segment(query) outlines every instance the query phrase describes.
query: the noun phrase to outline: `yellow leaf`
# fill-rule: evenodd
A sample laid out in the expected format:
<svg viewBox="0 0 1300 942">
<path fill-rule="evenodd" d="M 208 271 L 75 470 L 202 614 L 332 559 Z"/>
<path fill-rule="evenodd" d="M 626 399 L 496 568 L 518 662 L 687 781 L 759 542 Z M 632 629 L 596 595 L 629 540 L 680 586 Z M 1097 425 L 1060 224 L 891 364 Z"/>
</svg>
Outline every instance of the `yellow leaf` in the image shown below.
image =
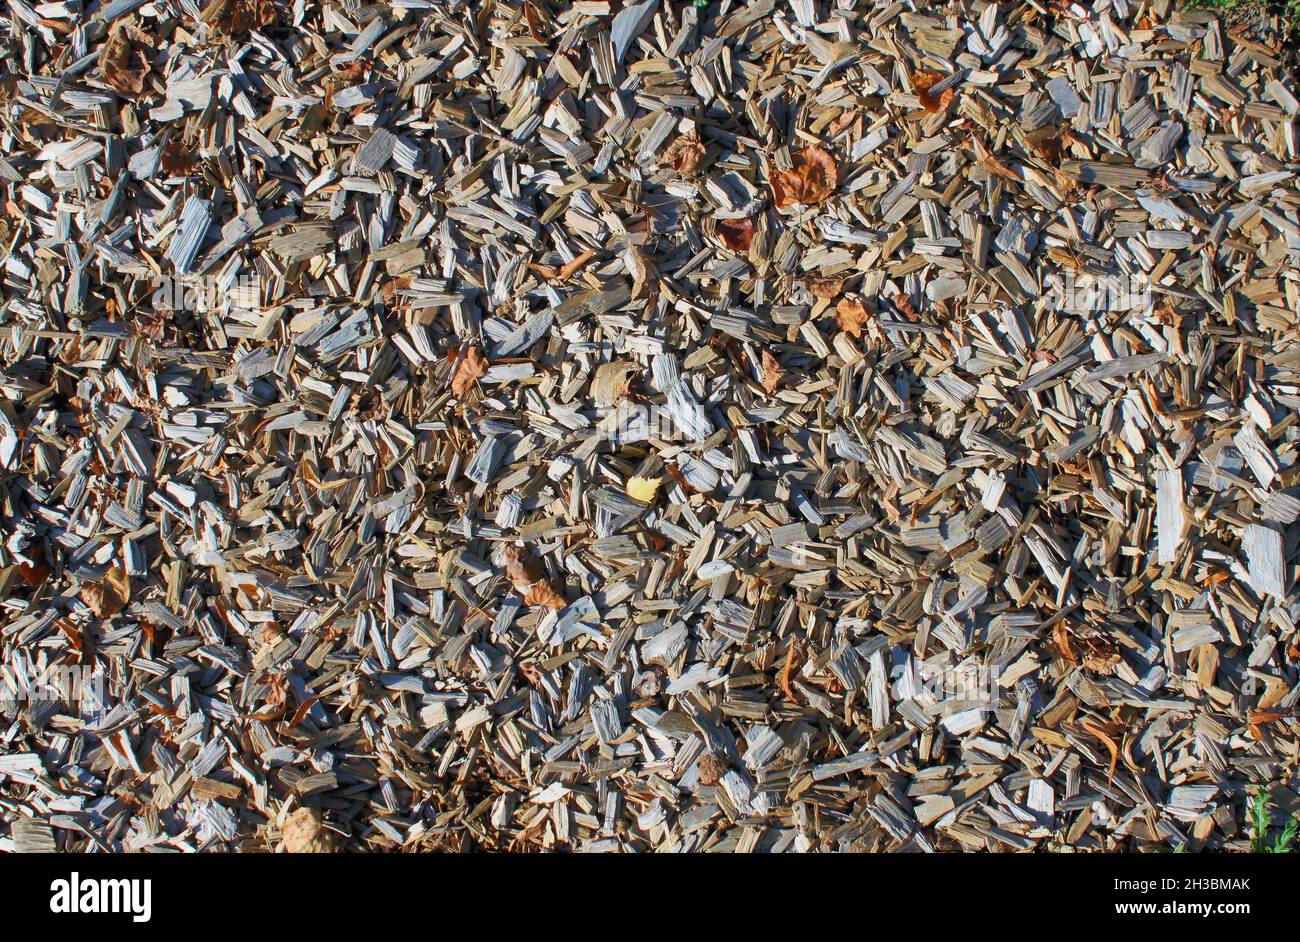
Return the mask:
<svg viewBox="0 0 1300 942">
<path fill-rule="evenodd" d="M 634 476 L 627 481 L 626 492 L 628 496 L 635 500 L 648 503 L 654 500 L 657 491 L 662 482 L 663 478 L 647 478 Z"/>
</svg>

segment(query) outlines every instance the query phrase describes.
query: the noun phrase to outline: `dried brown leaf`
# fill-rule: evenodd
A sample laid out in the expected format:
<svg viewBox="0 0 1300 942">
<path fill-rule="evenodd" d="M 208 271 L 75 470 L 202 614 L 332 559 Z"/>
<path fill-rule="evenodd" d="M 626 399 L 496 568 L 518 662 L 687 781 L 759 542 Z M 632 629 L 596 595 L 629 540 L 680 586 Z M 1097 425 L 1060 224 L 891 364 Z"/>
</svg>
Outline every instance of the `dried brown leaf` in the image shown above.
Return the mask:
<svg viewBox="0 0 1300 942">
<path fill-rule="evenodd" d="M 451 387 L 454 394 L 459 397 L 465 397 L 477 381 L 486 371 L 489 364 L 487 359 L 477 347 L 470 346 L 466 351 L 457 367 L 451 382 Z"/>
<path fill-rule="evenodd" d="M 664 166 L 670 166 L 684 174 L 693 174 L 697 172 L 706 154 L 706 150 L 697 133 L 693 131 L 679 136 L 664 150 L 659 163 Z"/>
<path fill-rule="evenodd" d="M 771 181 L 776 208 L 782 208 L 794 204 L 814 205 L 823 202 L 832 195 L 838 183 L 838 166 L 833 156 L 821 147 L 813 145 L 791 155 L 792 169 L 787 171 L 777 171 L 772 174 Z"/>
<path fill-rule="evenodd" d="M 625 262 L 633 280 L 632 293 L 632 298 L 653 298 L 657 293 L 658 289 L 657 285 L 658 273 L 654 266 L 637 246 L 629 245 L 625 254 Z"/>
<path fill-rule="evenodd" d="M 946 108 L 953 98 L 954 91 L 951 87 L 937 94 L 930 90 L 949 76 L 941 72 L 918 71 L 912 75 L 912 84 L 917 93 L 924 110 L 929 113 L 936 113 Z"/>
<path fill-rule="evenodd" d="M 98 64 L 103 81 L 120 94 L 134 96 L 141 94 L 150 66 L 149 54 L 152 50 L 152 43 L 147 35 L 134 27 L 119 22 L 112 30 L 101 48 Z"/>
<path fill-rule="evenodd" d="M 164 173 L 173 176 L 180 176 L 189 173 L 195 162 L 194 150 L 183 143 L 179 138 L 173 137 L 162 149 L 160 155 L 160 166 Z"/>
<path fill-rule="evenodd" d="M 762 385 L 769 395 L 773 394 L 782 382 L 784 371 L 776 357 L 764 349 L 762 356 Z"/>
<path fill-rule="evenodd" d="M 546 39 L 546 29 L 540 14 L 535 6 L 526 0 L 523 6 L 526 21 L 529 33 L 535 41 L 544 43 Z"/>
<path fill-rule="evenodd" d="M 507 546 L 504 551 L 506 572 L 516 592 L 523 597 L 525 603 L 531 605 L 541 605 L 557 609 L 565 607 L 567 603 L 563 594 L 546 575 L 546 570 L 541 560 L 533 555 L 528 549 L 514 546 Z"/>
<path fill-rule="evenodd" d="M 110 618 L 122 610 L 130 599 L 130 576 L 123 567 L 118 566 L 109 570 L 101 582 L 84 584 L 80 591 L 80 596 L 90 609 L 96 618 L 103 619 Z"/>
<path fill-rule="evenodd" d="M 30 588 L 37 588 L 46 582 L 50 575 L 50 568 L 40 561 L 33 564 L 20 563 L 18 567 L 18 574 Z"/>
<path fill-rule="evenodd" d="M 827 300 L 832 300 L 838 296 L 843 287 L 845 278 L 810 276 L 803 281 L 809 293 L 816 298 Z"/>
<path fill-rule="evenodd" d="M 1067 151 L 1072 139 L 1068 129 L 1048 127 L 1028 136 L 1026 140 L 1029 146 L 1039 158 L 1054 168 L 1058 168 Z"/>
<path fill-rule="evenodd" d="M 1021 182 L 1021 177 L 1006 164 L 991 153 L 976 137 L 972 141 L 978 161 L 989 173 L 996 175 L 1017 183 Z"/>
<path fill-rule="evenodd" d="M 910 320 L 918 323 L 921 319 L 920 315 L 911 301 L 906 295 L 899 293 L 891 297 L 891 302 Z"/>
<path fill-rule="evenodd" d="M 539 605 L 554 609 L 562 609 L 568 604 L 563 594 L 558 591 L 549 579 L 543 579 L 532 586 L 524 596 L 524 603 L 530 605 Z"/>
<path fill-rule="evenodd" d="M 717 224 L 717 231 L 720 239 L 727 248 L 737 252 L 747 252 L 752 244 L 755 228 L 754 219 L 746 218 L 735 220 L 720 220 Z"/>
<path fill-rule="evenodd" d="M 545 576 L 545 569 L 541 561 L 525 548 L 507 546 L 503 553 L 506 565 L 506 572 L 517 592 L 524 595 L 534 583 Z"/>
<path fill-rule="evenodd" d="M 1118 743 L 1112 738 L 1119 730 L 1118 725 L 1109 723 L 1105 724 L 1099 723 L 1089 719 L 1084 719 L 1081 724 L 1088 732 L 1104 744 L 1111 757 L 1108 770 L 1108 785 L 1111 780 L 1118 762 L 1120 752 Z"/>
<path fill-rule="evenodd" d="M 864 324 L 869 317 L 869 313 L 861 301 L 844 298 L 837 305 L 835 311 L 836 320 L 840 328 L 857 339 L 862 336 Z"/>
<path fill-rule="evenodd" d="M 275 20 L 275 9 L 270 0 L 216 0 L 201 13 L 202 21 L 229 36 L 271 25 Z"/>
<path fill-rule="evenodd" d="M 717 752 L 709 752 L 700 758 L 698 766 L 699 783 L 708 786 L 716 786 L 728 770 L 729 764 L 725 756 Z"/>
<path fill-rule="evenodd" d="M 797 649 L 796 644 L 791 644 L 787 652 L 787 656 L 783 666 L 778 673 L 777 682 L 778 686 L 791 703 L 798 704 L 798 701 L 791 687 L 791 676 L 796 663 Z"/>
</svg>

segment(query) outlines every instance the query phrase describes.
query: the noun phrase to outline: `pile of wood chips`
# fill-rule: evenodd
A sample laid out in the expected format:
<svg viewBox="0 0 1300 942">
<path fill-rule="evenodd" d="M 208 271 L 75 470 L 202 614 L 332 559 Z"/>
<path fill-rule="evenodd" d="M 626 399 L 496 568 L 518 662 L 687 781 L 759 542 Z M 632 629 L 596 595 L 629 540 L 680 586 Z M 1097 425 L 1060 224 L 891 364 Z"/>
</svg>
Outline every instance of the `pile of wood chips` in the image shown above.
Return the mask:
<svg viewBox="0 0 1300 942">
<path fill-rule="evenodd" d="M 1300 151 L 1294 37 L 1277 17 L 1180 10 L 1172 1 L 562 0 L 340 0 L 8 0 L 0 14 L 0 850 L 498 850 L 699 851 L 1243 849 L 1248 799 L 1262 787 L 1284 816 L 1296 811 L 1300 504 Z"/>
</svg>

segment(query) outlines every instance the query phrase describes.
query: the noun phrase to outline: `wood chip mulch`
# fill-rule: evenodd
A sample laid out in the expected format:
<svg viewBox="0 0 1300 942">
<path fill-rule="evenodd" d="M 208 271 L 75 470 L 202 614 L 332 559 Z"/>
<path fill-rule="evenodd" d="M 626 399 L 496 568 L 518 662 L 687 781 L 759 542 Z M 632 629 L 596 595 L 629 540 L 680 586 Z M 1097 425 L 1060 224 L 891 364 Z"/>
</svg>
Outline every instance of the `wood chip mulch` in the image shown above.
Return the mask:
<svg viewBox="0 0 1300 942">
<path fill-rule="evenodd" d="M 1247 802 L 1262 788 L 1282 818 L 1296 813 L 1299 684 L 1300 126 L 1287 26 L 1267 12 L 1229 19 L 1162 1 L 1014 2 L 413 0 L 373 6 L 352 0 L 9 0 L 0 12 L 0 850 L 1120 851 L 1248 848 Z"/>
</svg>

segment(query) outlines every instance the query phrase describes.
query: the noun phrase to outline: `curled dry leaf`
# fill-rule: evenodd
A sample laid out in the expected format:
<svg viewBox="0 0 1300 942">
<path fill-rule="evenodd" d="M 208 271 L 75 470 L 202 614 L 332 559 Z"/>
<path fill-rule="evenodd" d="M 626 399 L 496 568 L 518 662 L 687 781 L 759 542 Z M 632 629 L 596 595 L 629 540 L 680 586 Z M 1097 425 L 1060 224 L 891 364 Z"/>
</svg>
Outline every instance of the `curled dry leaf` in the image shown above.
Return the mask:
<svg viewBox="0 0 1300 942">
<path fill-rule="evenodd" d="M 658 273 L 654 266 L 637 246 L 629 245 L 625 253 L 625 263 L 633 280 L 632 293 L 632 298 L 654 297 L 658 292 L 657 283 Z"/>
<path fill-rule="evenodd" d="M 596 254 L 594 249 L 587 249 L 570 261 L 558 267 L 544 265 L 533 263 L 528 264 L 529 269 L 541 275 L 549 281 L 564 281 L 571 277 L 583 268 Z"/>
<path fill-rule="evenodd" d="M 1112 779 L 1118 762 L 1120 752 L 1119 745 L 1113 737 L 1120 732 L 1121 727 L 1115 723 L 1102 723 L 1089 719 L 1084 719 L 1081 725 L 1095 738 L 1104 744 L 1111 757 L 1108 769 L 1108 785 Z"/>
<path fill-rule="evenodd" d="M 804 280 L 805 287 L 812 296 L 819 299 L 832 300 L 838 296 L 842 289 L 845 282 L 844 278 L 811 276 Z"/>
<path fill-rule="evenodd" d="M 700 758 L 698 768 L 699 780 L 701 784 L 709 786 L 717 785 L 728 770 L 729 764 L 725 756 L 717 752 L 709 752 Z"/>
<path fill-rule="evenodd" d="M 920 71 L 912 74 L 912 84 L 917 93 L 924 110 L 929 113 L 936 113 L 946 108 L 953 98 L 954 92 L 953 88 L 948 88 L 937 94 L 932 91 L 933 87 L 949 77 L 941 72 Z"/>
<path fill-rule="evenodd" d="M 351 61 L 339 63 L 334 66 L 334 73 L 343 78 L 349 80 L 358 80 L 364 77 L 371 64 L 364 58 L 359 58 Z"/>
<path fill-rule="evenodd" d="M 39 588 L 50 576 L 50 568 L 42 562 L 37 561 L 33 564 L 20 563 L 18 567 L 18 574 L 29 588 Z"/>
<path fill-rule="evenodd" d="M 523 597 L 525 603 L 531 605 L 542 605 L 556 609 L 564 608 L 567 603 L 562 592 L 548 579 L 543 562 L 525 548 L 507 546 L 504 551 L 507 575 L 510 579 L 516 592 Z"/>
<path fill-rule="evenodd" d="M 275 9 L 270 0 L 215 0 L 201 14 L 202 21 L 227 35 L 233 35 L 271 25 L 275 19 Z"/>
<path fill-rule="evenodd" d="M 1069 633 L 1063 621 L 1057 623 L 1053 631 L 1053 639 L 1062 658 L 1070 664 L 1077 664 L 1078 660 L 1075 656 L 1069 641 Z"/>
<path fill-rule="evenodd" d="M 1060 164 L 1073 140 L 1068 128 L 1047 127 L 1035 132 L 1027 137 L 1026 141 L 1028 145 L 1039 158 L 1054 168 L 1059 168 Z"/>
<path fill-rule="evenodd" d="M 506 573 L 518 593 L 525 594 L 534 583 L 545 577 L 545 570 L 541 560 L 531 554 L 527 549 L 514 546 L 507 546 L 504 551 L 504 558 L 506 566 Z"/>
<path fill-rule="evenodd" d="M 453 393 L 458 397 L 465 397 L 478 379 L 485 373 L 488 367 L 488 360 L 477 347 L 470 346 L 458 365 L 452 379 L 451 386 Z"/>
<path fill-rule="evenodd" d="M 179 137 L 173 137 L 162 149 L 160 153 L 160 166 L 164 173 L 173 176 L 179 176 L 187 174 L 195 164 L 195 153 L 193 149 L 185 145 Z"/>
<path fill-rule="evenodd" d="M 684 174 L 693 174 L 697 172 L 705 156 L 706 150 L 697 133 L 693 131 L 681 135 L 663 151 L 660 162 L 664 166 L 670 166 Z"/>
<path fill-rule="evenodd" d="M 548 578 L 537 583 L 524 595 L 524 602 L 529 605 L 539 605 L 557 610 L 562 609 L 568 604 L 567 600 Z"/>
<path fill-rule="evenodd" d="M 717 231 L 720 239 L 727 248 L 739 252 L 747 252 L 751 246 L 755 229 L 755 225 L 752 218 L 732 220 L 720 220 L 717 224 Z"/>
<path fill-rule="evenodd" d="M 901 313 L 913 322 L 919 322 L 921 319 L 920 315 L 911 301 L 909 297 L 901 293 L 896 293 L 891 299 L 892 304 L 899 309 Z"/>
<path fill-rule="evenodd" d="M 638 365 L 631 361 L 621 360 L 598 367 L 592 382 L 592 394 L 595 404 L 601 408 L 612 406 L 627 396 L 634 378 L 639 369 Z"/>
<path fill-rule="evenodd" d="M 1249 712 L 1248 727 L 1248 734 L 1257 741 L 1263 741 L 1263 727 L 1268 724 L 1276 722 L 1285 718 L 1291 714 L 1281 711 L 1268 711 L 1253 709 Z"/>
<path fill-rule="evenodd" d="M 835 314 L 837 323 L 842 330 L 856 338 L 862 337 L 863 325 L 870 314 L 860 300 L 844 298 L 836 305 Z"/>
<path fill-rule="evenodd" d="M 281 832 L 283 850 L 289 853 L 329 853 L 335 850 L 332 832 L 325 828 L 321 812 L 315 808 L 300 808 L 287 818 Z"/>
<path fill-rule="evenodd" d="M 778 686 L 790 703 L 798 704 L 798 700 L 795 695 L 791 686 L 791 677 L 796 665 L 797 645 L 791 644 L 787 651 L 786 659 L 782 667 L 778 672 L 777 681 Z"/>
<path fill-rule="evenodd" d="M 536 42 L 545 42 L 547 34 L 545 25 L 539 12 L 535 6 L 526 0 L 524 4 L 524 13 L 529 33 Z"/>
<path fill-rule="evenodd" d="M 782 382 L 784 371 L 776 357 L 765 349 L 762 355 L 762 385 L 769 395 L 773 394 Z"/>
<path fill-rule="evenodd" d="M 152 43 L 147 35 L 135 27 L 120 23 L 113 28 L 101 49 L 98 65 L 103 81 L 120 94 L 132 96 L 138 95 L 143 91 L 145 79 L 150 69 L 149 54 L 152 50 Z"/>
<path fill-rule="evenodd" d="M 130 597 L 130 576 L 123 567 L 116 566 L 109 570 L 102 581 L 95 583 L 87 583 L 80 589 L 80 597 L 90 608 L 95 617 L 101 619 L 111 618 L 125 607 Z"/>
<path fill-rule="evenodd" d="M 977 158 L 981 165 L 990 173 L 1015 182 L 1020 182 L 1022 177 L 994 155 L 975 137 L 972 141 Z"/>
<path fill-rule="evenodd" d="M 838 183 L 838 166 L 833 156 L 824 149 L 815 145 L 803 149 L 792 155 L 792 169 L 787 171 L 777 171 L 772 174 L 771 181 L 776 208 L 782 208 L 794 204 L 812 205 L 822 202 L 831 196 Z"/>
<path fill-rule="evenodd" d="M 670 463 L 665 463 L 664 468 L 667 473 L 682 490 L 688 494 L 696 494 L 701 492 L 693 486 L 679 468 Z M 655 536 L 652 534 L 652 541 Z"/>
</svg>

